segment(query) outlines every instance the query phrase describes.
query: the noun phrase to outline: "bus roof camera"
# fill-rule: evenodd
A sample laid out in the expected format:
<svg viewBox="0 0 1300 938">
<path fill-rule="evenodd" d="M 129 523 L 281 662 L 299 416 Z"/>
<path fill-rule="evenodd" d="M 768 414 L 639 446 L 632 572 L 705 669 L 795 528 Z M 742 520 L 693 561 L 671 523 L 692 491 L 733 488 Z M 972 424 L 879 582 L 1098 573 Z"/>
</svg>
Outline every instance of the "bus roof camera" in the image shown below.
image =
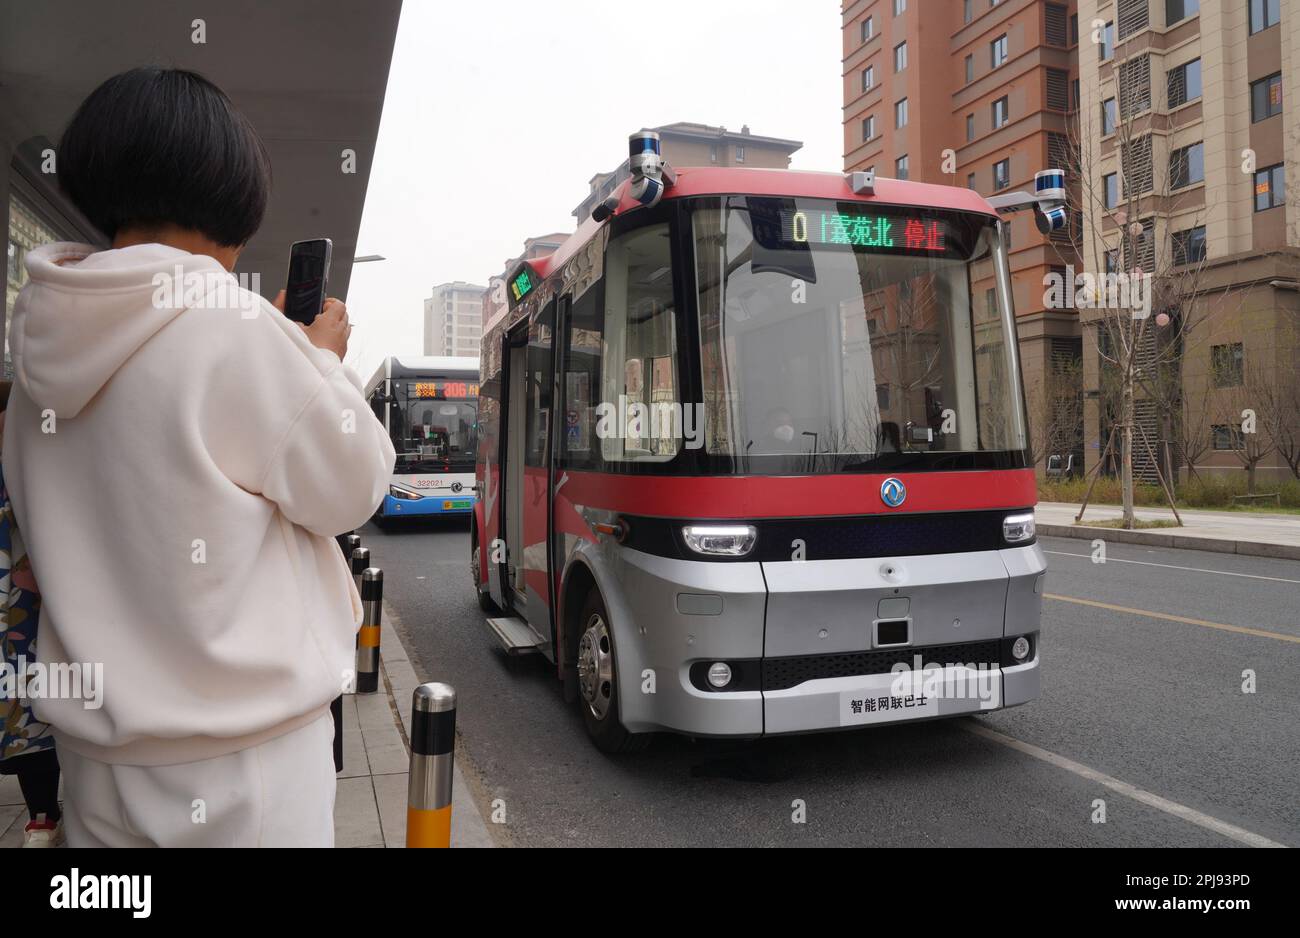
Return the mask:
<svg viewBox="0 0 1300 938">
<path fill-rule="evenodd" d="M 875 195 L 875 175 L 874 171 L 856 171 L 850 174 L 849 183 L 852 191 L 858 195 Z"/>
<path fill-rule="evenodd" d="M 1035 213 L 1035 220 L 1038 230 L 1044 234 L 1064 228 L 1069 217 L 1065 206 L 1058 206 L 1048 209 L 1041 209 Z"/>
</svg>

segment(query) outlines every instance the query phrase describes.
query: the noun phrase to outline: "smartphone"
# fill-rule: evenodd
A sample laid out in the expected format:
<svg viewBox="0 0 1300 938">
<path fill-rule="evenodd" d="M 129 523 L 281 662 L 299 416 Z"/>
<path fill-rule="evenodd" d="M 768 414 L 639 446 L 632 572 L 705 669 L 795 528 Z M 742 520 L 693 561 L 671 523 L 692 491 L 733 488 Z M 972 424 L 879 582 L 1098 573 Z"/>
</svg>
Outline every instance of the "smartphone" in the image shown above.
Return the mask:
<svg viewBox="0 0 1300 938">
<path fill-rule="evenodd" d="M 309 326 L 321 311 L 327 295 L 328 278 L 332 256 L 332 240 L 325 238 L 294 242 L 291 249 L 286 287 L 285 314 L 289 319 Z"/>
</svg>

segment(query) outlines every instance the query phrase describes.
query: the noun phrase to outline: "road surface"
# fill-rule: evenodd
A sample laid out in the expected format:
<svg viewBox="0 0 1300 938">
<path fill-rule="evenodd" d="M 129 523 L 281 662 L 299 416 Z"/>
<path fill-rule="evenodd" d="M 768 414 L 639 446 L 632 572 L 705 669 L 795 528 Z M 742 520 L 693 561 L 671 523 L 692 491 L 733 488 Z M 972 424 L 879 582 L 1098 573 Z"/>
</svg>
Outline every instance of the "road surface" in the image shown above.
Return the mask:
<svg viewBox="0 0 1300 938">
<path fill-rule="evenodd" d="M 490 827 L 500 843 L 509 845 L 1174 846 L 1300 846 L 1300 562 L 1110 544 L 1106 564 L 1095 563 L 1087 541 L 1043 538 L 1049 565 L 1042 635 L 1043 695 L 1030 705 L 981 717 L 742 743 L 660 736 L 647 752 L 613 759 L 596 751 L 541 656 L 509 661 L 486 630 L 469 581 L 467 523 L 438 520 L 360 531 L 376 565 L 385 568 L 386 598 L 422 679 L 454 682 L 459 696 L 459 757 L 485 815 L 505 820 Z M 1243 693 L 1243 672 L 1254 672 L 1256 693 Z"/>
</svg>

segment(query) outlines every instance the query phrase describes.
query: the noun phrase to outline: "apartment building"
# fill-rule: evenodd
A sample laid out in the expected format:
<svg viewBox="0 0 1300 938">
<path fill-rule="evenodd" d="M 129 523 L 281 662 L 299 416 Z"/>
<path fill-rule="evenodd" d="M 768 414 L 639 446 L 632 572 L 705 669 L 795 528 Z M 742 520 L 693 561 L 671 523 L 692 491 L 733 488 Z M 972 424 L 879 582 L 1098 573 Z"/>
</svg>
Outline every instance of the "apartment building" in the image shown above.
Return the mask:
<svg viewBox="0 0 1300 938">
<path fill-rule="evenodd" d="M 428 356 L 479 357 L 482 332 L 484 300 L 487 291 L 485 287 L 458 281 L 439 285 L 433 288 L 432 296 L 424 300 L 424 354 Z"/>
<path fill-rule="evenodd" d="M 1300 431 L 1300 396 L 1296 383 L 1300 360 L 1300 187 L 1296 155 L 1300 150 L 1300 0 L 1079 0 L 1079 18 L 1088 34 L 1080 45 L 1082 206 L 1085 216 L 1084 262 L 1093 271 L 1143 269 L 1171 299 L 1163 328 L 1178 335 L 1172 394 L 1141 394 L 1135 420 L 1148 437 L 1159 442 L 1158 459 L 1176 476 L 1238 474 L 1250 464 L 1259 478 L 1290 478 Z M 1117 418 L 1106 399 L 1105 332 L 1101 313 L 1083 311 L 1085 424 L 1090 467 Z M 1149 458 L 1141 448 L 1133 454 L 1138 475 L 1154 478 Z"/>
<path fill-rule="evenodd" d="M 1004 190 L 1031 189 L 1036 171 L 1071 163 L 1067 155 L 1077 134 L 1079 21 L 1076 0 L 845 0 L 842 9 L 845 171 L 870 169 L 883 176 L 939 184 L 966 186 L 988 197 Z M 1030 214 L 1010 216 L 1012 278 L 1024 377 L 1032 416 L 1048 407 L 1049 390 L 1062 370 L 1077 375 L 1082 347 L 1078 316 L 1073 309 L 1052 309 L 1043 301 L 1047 275 L 1077 263 L 1078 217 L 1066 229 L 1047 237 L 1039 233 Z M 1082 449 L 1080 436 L 1055 449 Z M 1040 461 L 1048 447 L 1036 441 Z"/>
</svg>

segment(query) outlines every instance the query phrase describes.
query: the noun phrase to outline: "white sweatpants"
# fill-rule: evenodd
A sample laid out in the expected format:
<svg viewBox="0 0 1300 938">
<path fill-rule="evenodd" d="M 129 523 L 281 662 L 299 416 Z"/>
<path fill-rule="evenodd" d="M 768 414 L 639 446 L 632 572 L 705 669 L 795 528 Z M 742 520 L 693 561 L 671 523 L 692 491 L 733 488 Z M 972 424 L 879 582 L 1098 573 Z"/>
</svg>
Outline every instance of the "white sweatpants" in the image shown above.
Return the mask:
<svg viewBox="0 0 1300 938">
<path fill-rule="evenodd" d="M 334 726 L 328 711 L 321 719 L 257 746 L 231 754 L 197 762 L 160 766 L 111 765 L 82 757 L 65 748 L 57 749 L 64 782 L 64 824 L 69 847 L 333 847 L 334 840 L 333 816 L 336 782 L 332 748 Z"/>
</svg>

